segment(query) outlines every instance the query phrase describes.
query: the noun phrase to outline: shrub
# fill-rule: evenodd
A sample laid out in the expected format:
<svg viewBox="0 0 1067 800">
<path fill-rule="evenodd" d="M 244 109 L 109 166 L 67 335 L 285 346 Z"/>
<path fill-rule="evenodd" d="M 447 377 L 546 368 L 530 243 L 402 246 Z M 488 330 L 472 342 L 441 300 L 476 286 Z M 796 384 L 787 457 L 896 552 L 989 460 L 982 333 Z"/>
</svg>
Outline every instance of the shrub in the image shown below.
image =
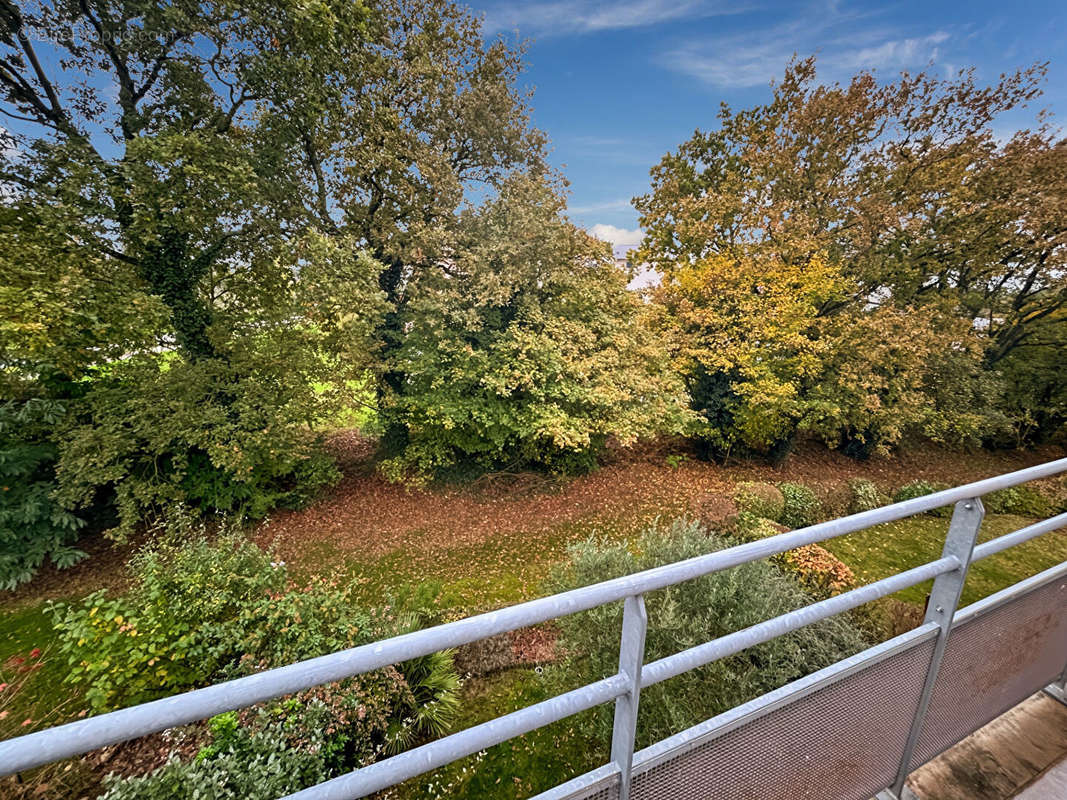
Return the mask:
<svg viewBox="0 0 1067 800">
<path fill-rule="evenodd" d="M 300 744 L 293 743 L 293 722 L 289 719 L 265 719 L 261 726 L 246 727 L 235 724 L 235 714 L 225 714 L 212 720 L 212 744 L 193 760 L 183 763 L 173 756 L 169 763 L 144 777 L 121 778 L 110 776 L 100 800 L 198 800 L 205 797 L 214 800 L 268 800 L 287 795 L 328 779 L 331 775 L 327 766 L 330 755 L 327 736 L 323 729 L 310 725 L 300 725 Z"/>
<path fill-rule="evenodd" d="M 661 433 L 681 433 L 689 417 L 683 388 L 660 338 L 646 324 L 646 307 L 626 287 L 626 277 L 614 266 L 606 249 L 560 216 L 564 204 L 557 187 L 534 177 L 517 175 L 502 182 L 497 197 L 459 217 L 448 255 L 462 270 L 419 270 L 404 287 L 405 303 L 398 309 L 385 369 L 394 375 L 382 399 L 384 474 L 391 479 L 463 476 L 494 470 L 543 469 L 564 475 L 591 471 L 610 436 L 625 444 Z"/>
<path fill-rule="evenodd" d="M 209 542 L 201 524 L 192 528 L 188 516 L 177 515 L 166 535 L 131 559 L 132 586 L 127 594 L 112 598 L 99 591 L 79 604 L 53 606 L 55 626 L 70 667 L 69 681 L 87 684 L 86 697 L 94 709 L 102 710 L 153 698 L 220 679 L 323 654 L 412 630 L 423 622 L 416 606 L 421 598 L 407 599 L 405 608 L 364 609 L 355 601 L 354 586 L 321 581 L 305 586 L 293 586 L 284 566 L 230 528 Z M 397 669 L 408 699 L 390 709 L 390 746 L 403 747 L 414 735 L 442 733 L 456 712 L 458 680 L 448 651 L 404 662 Z M 376 672 L 353 679 L 348 687 L 360 687 L 383 678 Z"/>
<path fill-rule="evenodd" d="M 270 592 L 280 592 L 286 583 L 285 569 L 271 564 L 270 555 L 249 542 L 235 529 L 226 530 L 210 544 L 202 527 L 194 536 L 187 515 L 173 514 L 163 539 L 136 554 L 130 561 L 131 589 L 127 594 L 111 597 L 103 590 L 89 595 L 79 604 L 53 606 L 53 623 L 70 667 L 68 682 L 86 684 L 86 699 L 97 710 L 141 702 L 202 683 L 237 663 L 242 653 L 241 625 L 248 624 L 246 609 L 260 606 Z"/>
<path fill-rule="evenodd" d="M 859 632 L 847 622 L 834 617 L 644 690 L 637 739 L 645 745 L 862 649 L 865 643 Z M 809 600 L 800 588 L 767 562 L 755 562 L 648 594 L 649 619 L 645 663 L 808 604 Z M 633 543 L 599 543 L 592 539 L 570 547 L 568 562 L 554 571 L 547 587 L 552 591 L 565 590 L 702 554 L 735 544 L 729 539 L 707 536 L 697 524 L 679 521 L 664 530 L 651 528 Z M 549 681 L 568 688 L 617 671 L 622 604 L 612 604 L 560 619 L 561 649 L 567 654 L 563 662 L 549 672 Z M 611 731 L 612 713 L 606 706 L 594 717 L 599 733 L 605 736 Z"/>
<path fill-rule="evenodd" d="M 120 523 L 114 532 L 119 538 L 130 533 L 142 519 L 154 517 L 171 505 L 182 502 L 204 513 L 215 512 L 261 517 L 274 507 L 297 507 L 306 503 L 317 491 L 339 479 L 339 473 L 321 449 L 319 438 L 308 431 L 324 404 L 310 387 L 295 388 L 292 374 L 274 375 L 252 363 L 214 359 L 194 362 L 155 355 L 134 357 L 111 367 L 89 384 L 84 397 L 78 402 L 76 415 L 59 431 L 58 498 L 68 509 L 85 508 L 103 496 L 112 497 Z M 284 356 L 273 368 L 284 373 Z"/>
<path fill-rule="evenodd" d="M 937 484 L 923 480 L 916 480 L 901 487 L 893 495 L 893 502 L 897 503 L 928 495 L 948 487 L 943 484 Z M 944 506 L 927 512 L 934 516 L 947 517 L 952 515 L 952 506 Z"/>
<path fill-rule="evenodd" d="M 1043 518 L 1051 515 L 1054 509 L 1053 503 L 1038 490 L 1031 486 L 1022 485 L 992 492 L 984 496 L 982 500 L 987 512 L 997 514 L 1010 514 L 1038 518 Z"/>
<path fill-rule="evenodd" d="M 773 521 L 757 516 L 751 512 L 743 511 L 736 515 L 734 524 L 730 530 L 723 532 L 743 542 L 755 541 L 777 535 L 783 532 L 783 528 Z"/>
<path fill-rule="evenodd" d="M 47 559 L 60 568 L 69 566 L 81 559 L 85 554 L 71 546 L 84 522 L 52 500 L 56 448 L 49 440 L 51 429 L 65 414 L 65 404 L 35 398 L 20 403 L 12 401 L 0 405 L 0 577 L 0 589 L 10 589 L 31 579 Z"/>
<path fill-rule="evenodd" d="M 851 500 L 849 508 L 849 513 L 858 513 L 880 507 L 886 503 L 885 499 L 880 493 L 876 485 L 870 480 L 858 478 L 850 481 L 849 485 L 851 492 Z"/>
<path fill-rule="evenodd" d="M 734 499 L 740 511 L 746 511 L 763 518 L 779 521 L 783 513 L 785 501 L 782 492 L 772 484 L 757 482 L 743 482 L 738 485 L 735 491 Z"/>
<path fill-rule="evenodd" d="M 801 528 L 814 524 L 819 521 L 822 513 L 821 505 L 816 495 L 812 489 L 805 485 L 798 483 L 785 482 L 778 485 L 784 500 L 783 511 L 779 521 L 790 528 Z"/>
<path fill-rule="evenodd" d="M 852 491 L 848 483 L 844 481 L 833 481 L 817 484 L 814 488 L 822 508 L 824 519 L 834 519 L 851 513 Z"/>
<path fill-rule="evenodd" d="M 853 571 L 829 551 L 816 544 L 810 544 L 778 555 L 773 559 L 783 570 L 790 573 L 814 598 L 822 600 L 855 587 L 855 577 Z"/>
<path fill-rule="evenodd" d="M 780 570 L 796 580 L 806 592 L 818 599 L 824 599 L 854 587 L 855 581 L 852 570 L 823 547 L 813 544 L 775 555 L 770 559 Z M 779 534 L 783 529 L 769 520 L 759 518 L 747 512 L 740 512 L 733 534 L 742 542 L 755 541 Z"/>
</svg>

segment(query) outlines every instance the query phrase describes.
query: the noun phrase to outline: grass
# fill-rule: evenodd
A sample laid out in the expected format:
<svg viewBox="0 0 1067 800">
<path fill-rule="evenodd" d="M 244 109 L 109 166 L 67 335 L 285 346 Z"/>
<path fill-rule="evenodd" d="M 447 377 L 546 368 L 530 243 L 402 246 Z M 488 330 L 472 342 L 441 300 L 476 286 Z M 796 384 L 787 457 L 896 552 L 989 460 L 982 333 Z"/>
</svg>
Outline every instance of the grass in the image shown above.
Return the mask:
<svg viewBox="0 0 1067 800">
<path fill-rule="evenodd" d="M 0 739 L 6 739 L 67 722 L 83 707 L 81 692 L 63 681 L 67 673 L 65 662 L 58 654 L 50 616 L 42 604 L 27 606 L 0 615 L 0 687 Z M 20 777 L 22 782 L 12 783 L 12 778 L 0 779 L 0 795 L 6 797 L 77 796 L 96 781 L 89 766 L 80 760 L 73 759 L 37 768 Z"/>
<path fill-rule="evenodd" d="M 343 576 L 361 584 L 357 596 L 373 603 L 385 595 L 429 580 L 442 584 L 441 606 L 466 611 L 498 607 L 528 600 L 543 595 L 541 585 L 551 566 L 565 559 L 568 546 L 591 537 L 614 540 L 632 537 L 650 525 L 658 515 L 636 513 L 630 516 L 614 518 L 595 517 L 555 525 L 546 530 L 518 533 L 429 553 L 411 548 L 398 548 L 377 559 L 365 559 L 345 553 L 330 541 L 318 541 L 302 554 L 301 561 L 293 566 L 293 573 L 301 578 L 324 572 L 324 565 L 336 565 Z"/>
<path fill-rule="evenodd" d="M 867 584 L 940 557 L 949 519 L 920 515 L 906 519 L 881 525 L 823 543 L 826 548 L 852 568 L 859 583 Z M 1067 534 L 1055 531 L 971 565 L 964 588 L 961 604 L 969 604 L 1012 584 L 1067 560 Z M 978 540 L 983 542 L 1014 531 L 1035 521 L 1028 518 L 1011 515 L 986 515 Z M 898 593 L 899 599 L 922 605 L 933 583 L 927 582 Z"/>
<path fill-rule="evenodd" d="M 54 725 L 59 708 L 72 705 L 72 689 L 63 683 L 66 672 L 65 665 L 57 655 L 50 614 L 46 613 L 44 603 L 0 616 L 0 683 L 9 687 L 0 693 L 0 713 L 7 712 L 0 722 L 0 737 L 4 738 L 37 729 L 44 720 Z M 24 725 L 25 720 L 31 720 L 30 725 Z"/>
<path fill-rule="evenodd" d="M 422 798 L 470 797 L 497 800 L 517 800 L 529 797 L 599 766 L 608 761 L 608 743 L 591 742 L 581 731 L 582 715 L 577 715 L 496 746 L 407 782 L 383 794 L 389 800 L 412 800 Z M 551 697 L 538 671 L 530 669 L 512 669 L 484 677 L 468 680 L 463 687 L 462 713 L 453 728 L 458 731 Z"/>
</svg>

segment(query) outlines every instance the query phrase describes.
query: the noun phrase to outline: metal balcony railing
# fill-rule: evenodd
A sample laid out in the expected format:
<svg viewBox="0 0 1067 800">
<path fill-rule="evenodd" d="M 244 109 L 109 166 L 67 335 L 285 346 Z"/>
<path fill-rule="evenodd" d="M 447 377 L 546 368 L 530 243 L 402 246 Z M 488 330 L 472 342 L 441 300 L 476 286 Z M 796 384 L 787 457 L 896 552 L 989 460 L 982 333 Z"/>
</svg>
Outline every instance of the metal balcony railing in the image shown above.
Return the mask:
<svg viewBox="0 0 1067 800">
<path fill-rule="evenodd" d="M 1067 512 L 977 546 L 985 494 L 1067 471 L 1067 458 L 623 577 L 0 742 L 0 775 L 13 773 L 438 651 L 614 602 L 624 602 L 617 674 L 289 795 L 300 800 L 346 800 L 360 798 L 595 706 L 615 701 L 615 719 L 609 764 L 537 796 L 539 800 L 596 800 L 834 798 L 900 797 L 909 772 L 1051 681 L 1062 689 L 1067 673 L 1067 563 L 1061 564 L 961 610 L 957 609 L 969 564 L 1067 525 Z M 677 583 L 948 505 L 955 506 L 939 559 L 650 663 L 644 663 L 645 594 Z M 634 753 L 641 689 L 929 579 L 934 579 L 925 620 L 919 627 Z"/>
</svg>

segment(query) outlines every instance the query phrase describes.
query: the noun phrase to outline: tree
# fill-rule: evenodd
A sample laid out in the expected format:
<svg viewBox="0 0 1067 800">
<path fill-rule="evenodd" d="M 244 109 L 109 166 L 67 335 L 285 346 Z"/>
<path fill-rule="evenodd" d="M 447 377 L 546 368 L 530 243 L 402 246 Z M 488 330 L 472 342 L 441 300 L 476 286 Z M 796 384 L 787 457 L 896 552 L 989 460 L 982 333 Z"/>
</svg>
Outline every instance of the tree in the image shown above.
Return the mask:
<svg viewBox="0 0 1067 800">
<path fill-rule="evenodd" d="M 393 353 L 403 346 L 410 287 L 427 274 L 435 281 L 453 252 L 465 197 L 494 196 L 511 175 L 543 171 L 546 138 L 531 125 L 528 98 L 515 86 L 522 66 L 520 53 L 499 40 L 484 45 L 480 21 L 469 9 L 445 0 L 389 0 L 379 5 L 379 22 L 371 36 L 375 53 L 366 65 L 360 96 L 345 108 L 345 140 L 330 152 L 334 160 L 332 191 L 340 214 L 339 225 L 356 239 L 383 265 L 377 281 L 390 306 L 378 334 L 379 354 L 385 368 L 380 375 L 379 395 L 394 397 L 407 391 L 407 382 Z"/>
<path fill-rule="evenodd" d="M 277 246 L 309 227 L 326 225 L 310 138 L 334 142 L 340 134 L 336 107 L 359 88 L 369 13 L 357 2 L 320 2 L 309 11 L 301 4 L 243 3 L 55 2 L 27 12 L 4 0 L 0 74 L 4 113 L 16 123 L 14 139 L 22 153 L 4 164 L 5 196 L 44 215 L 62 236 L 57 245 L 99 265 L 104 281 L 134 283 L 167 306 L 170 331 L 163 331 L 189 359 L 214 357 L 224 349 L 211 329 L 218 306 L 242 302 L 233 285 L 270 263 Z M 47 53 L 38 52 L 38 42 L 53 42 Z"/>
<path fill-rule="evenodd" d="M 401 319 L 406 335 L 387 367 L 405 378 L 404 390 L 388 396 L 384 411 L 395 437 L 387 443 L 396 454 L 387 465 L 394 475 L 413 470 L 427 476 L 464 466 L 478 470 L 543 466 L 566 472 L 589 469 L 608 435 L 625 442 L 665 429 L 679 429 L 686 416 L 680 383 L 670 372 L 665 353 L 644 322 L 640 299 L 625 288 L 626 277 L 616 268 L 605 247 L 563 218 L 562 188 L 537 175 L 517 175 L 503 184 L 500 195 L 461 215 L 453 249 L 436 270 L 422 270 L 410 284 Z"/>
<path fill-rule="evenodd" d="M 86 508 L 102 495 L 114 497 L 125 532 L 146 512 L 173 500 L 195 501 L 204 508 L 264 511 L 271 502 L 302 497 L 334 473 L 316 453 L 310 428 L 330 411 L 331 401 L 369 368 L 370 336 L 384 310 L 377 284 L 378 263 L 360 253 L 360 244 L 336 225 L 317 148 L 331 148 L 346 135 L 344 107 L 358 98 L 372 50 L 368 41 L 382 24 L 360 3 L 323 1 L 312 4 L 240 3 L 52 2 L 25 9 L 0 1 L 0 110 L 8 118 L 0 181 L 5 225 L 0 269 L 8 298 L 0 331 L 6 396 L 20 401 L 48 396 L 71 401 L 51 438 L 58 447 L 59 496 L 71 508 Z"/>
<path fill-rule="evenodd" d="M 1067 272 L 1064 268 L 1064 146 L 1047 127 L 1021 132 L 1003 144 L 994 137 L 992 125 L 999 115 L 1039 98 L 1043 66 L 1002 77 L 994 86 L 980 87 L 969 70 L 943 81 L 925 72 L 882 84 L 870 73 L 860 73 L 846 85 L 817 85 L 814 58 L 792 63 L 767 104 L 735 113 L 723 105 L 717 130 L 697 132 L 653 169 L 652 193 L 634 200 L 648 234 L 638 256 L 668 276 L 717 257 L 755 264 L 781 263 L 800 270 L 818 258 L 845 279 L 845 290 L 825 295 L 815 312 L 817 320 L 840 318 L 820 333 L 874 331 L 884 322 L 914 344 L 937 318 L 954 331 L 941 342 L 959 347 L 948 360 L 980 348 L 986 370 L 966 366 L 955 374 L 976 380 L 961 390 L 988 396 L 1001 362 L 1024 341 L 1045 347 L 1056 339 L 1036 334 L 1067 302 Z M 915 409 L 914 395 L 886 389 L 878 404 L 895 399 Z M 847 438 L 856 421 L 845 412 L 840 425 Z M 869 372 L 852 376 L 860 384 L 881 379 Z M 946 313 L 967 321 L 964 329 L 947 323 Z M 995 433 L 1000 424 L 992 415 L 985 433 Z M 945 400 L 948 387 L 929 387 Z M 877 352 L 877 337 L 868 340 Z"/>
<path fill-rule="evenodd" d="M 816 324 L 817 310 L 824 302 L 843 291 L 846 284 L 839 271 L 818 256 L 801 265 L 773 257 L 761 259 L 713 254 L 690 265 L 680 265 L 666 273 L 654 296 L 662 310 L 661 325 L 675 342 L 679 370 L 690 377 L 690 393 L 695 409 L 705 422 L 696 429 L 712 455 L 723 456 L 738 444 L 752 450 L 774 453 L 791 440 L 807 409 L 806 387 L 821 376 L 827 347 Z"/>
</svg>

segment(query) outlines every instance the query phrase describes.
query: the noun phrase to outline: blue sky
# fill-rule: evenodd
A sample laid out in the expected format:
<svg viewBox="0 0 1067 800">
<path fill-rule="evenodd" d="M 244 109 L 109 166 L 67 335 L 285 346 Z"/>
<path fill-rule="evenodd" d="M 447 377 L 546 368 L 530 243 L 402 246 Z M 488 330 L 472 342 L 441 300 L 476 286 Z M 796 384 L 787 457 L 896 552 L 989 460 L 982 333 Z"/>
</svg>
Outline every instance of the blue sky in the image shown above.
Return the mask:
<svg viewBox="0 0 1067 800">
<path fill-rule="evenodd" d="M 817 54 L 821 80 L 843 80 L 865 67 L 888 79 L 903 69 L 918 70 L 930 63 L 943 75 L 973 65 L 980 81 L 992 82 L 1002 73 L 1040 61 L 1051 61 L 1043 106 L 1052 110 L 1057 126 L 1067 121 L 1067 2 L 937 1 L 878 2 L 747 2 L 623 0 L 614 3 L 589 0 L 535 0 L 531 2 L 477 1 L 470 5 L 485 16 L 487 34 L 530 39 L 524 83 L 534 89 L 535 121 L 553 140 L 553 161 L 571 181 L 570 213 L 575 222 L 596 228 L 607 240 L 636 241 L 637 216 L 629 199 L 648 190 L 648 169 L 698 128 L 713 128 L 720 101 L 739 109 L 768 99 L 768 81 L 780 75 L 793 54 Z M 1001 136 L 1029 123 L 1029 113 L 1001 121 Z"/>
</svg>

